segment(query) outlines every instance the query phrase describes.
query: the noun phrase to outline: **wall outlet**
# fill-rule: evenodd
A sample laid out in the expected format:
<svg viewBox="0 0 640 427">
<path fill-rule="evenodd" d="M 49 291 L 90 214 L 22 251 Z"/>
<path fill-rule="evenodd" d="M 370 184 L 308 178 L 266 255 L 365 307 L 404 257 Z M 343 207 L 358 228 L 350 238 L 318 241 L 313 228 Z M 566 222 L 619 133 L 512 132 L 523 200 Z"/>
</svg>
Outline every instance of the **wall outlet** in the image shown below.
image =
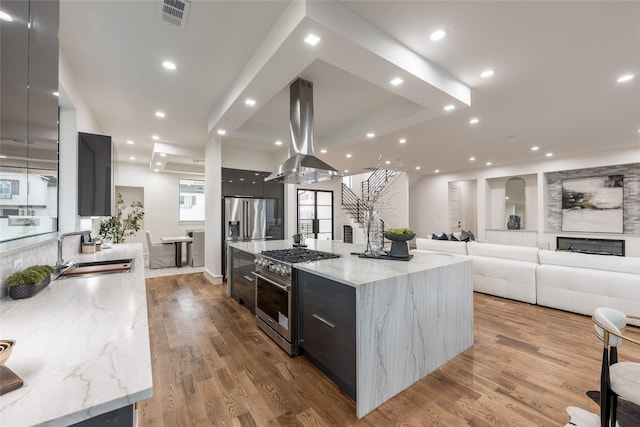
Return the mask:
<svg viewBox="0 0 640 427">
<path fill-rule="evenodd" d="M 15 259 L 13 263 L 13 272 L 16 272 L 22 269 L 22 260 L 21 258 L 19 259 Z"/>
</svg>

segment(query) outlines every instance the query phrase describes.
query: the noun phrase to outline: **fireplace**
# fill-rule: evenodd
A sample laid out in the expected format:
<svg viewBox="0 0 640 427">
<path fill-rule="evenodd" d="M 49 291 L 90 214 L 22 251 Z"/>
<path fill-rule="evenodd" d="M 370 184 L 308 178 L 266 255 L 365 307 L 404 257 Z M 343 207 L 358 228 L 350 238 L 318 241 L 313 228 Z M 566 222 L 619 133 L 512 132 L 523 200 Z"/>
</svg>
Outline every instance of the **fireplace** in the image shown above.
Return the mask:
<svg viewBox="0 0 640 427">
<path fill-rule="evenodd" d="M 588 238 L 566 237 L 557 237 L 557 250 L 568 251 L 591 254 L 620 256 L 625 256 L 625 240 Z"/>
</svg>

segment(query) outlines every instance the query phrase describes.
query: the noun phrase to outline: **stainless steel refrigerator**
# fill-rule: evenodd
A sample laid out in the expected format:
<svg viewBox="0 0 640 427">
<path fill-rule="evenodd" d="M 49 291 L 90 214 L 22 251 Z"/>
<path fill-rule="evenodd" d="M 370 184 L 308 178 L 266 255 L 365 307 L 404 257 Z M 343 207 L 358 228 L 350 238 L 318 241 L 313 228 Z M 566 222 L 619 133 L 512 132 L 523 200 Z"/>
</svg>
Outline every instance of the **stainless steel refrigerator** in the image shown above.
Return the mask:
<svg viewBox="0 0 640 427">
<path fill-rule="evenodd" d="M 224 239 L 223 261 L 222 265 L 223 273 L 226 278 L 228 243 L 230 242 L 272 239 L 283 239 L 283 222 L 281 201 L 277 199 L 244 198 L 226 197 L 224 201 L 223 233 Z"/>
</svg>

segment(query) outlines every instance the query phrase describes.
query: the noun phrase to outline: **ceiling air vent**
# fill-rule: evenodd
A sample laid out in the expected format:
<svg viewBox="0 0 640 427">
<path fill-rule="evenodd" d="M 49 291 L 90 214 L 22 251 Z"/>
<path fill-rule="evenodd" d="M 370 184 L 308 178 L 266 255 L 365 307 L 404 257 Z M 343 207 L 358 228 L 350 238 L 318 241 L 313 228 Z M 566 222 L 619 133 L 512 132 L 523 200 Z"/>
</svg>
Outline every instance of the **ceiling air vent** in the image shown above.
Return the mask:
<svg viewBox="0 0 640 427">
<path fill-rule="evenodd" d="M 161 20 L 170 24 L 184 28 L 188 14 L 189 8 L 189 2 L 185 0 L 162 0 L 161 9 Z"/>
</svg>

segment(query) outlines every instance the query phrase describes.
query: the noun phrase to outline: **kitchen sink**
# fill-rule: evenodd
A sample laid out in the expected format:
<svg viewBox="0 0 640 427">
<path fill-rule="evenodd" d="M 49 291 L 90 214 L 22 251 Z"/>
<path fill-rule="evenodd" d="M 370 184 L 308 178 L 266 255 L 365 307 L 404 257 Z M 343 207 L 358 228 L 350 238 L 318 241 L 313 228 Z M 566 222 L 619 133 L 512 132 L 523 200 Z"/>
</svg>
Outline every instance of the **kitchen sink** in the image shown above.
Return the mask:
<svg viewBox="0 0 640 427">
<path fill-rule="evenodd" d="M 98 261 L 74 263 L 71 267 L 63 271 L 56 279 L 61 279 L 67 277 L 74 277 L 92 275 L 100 275 L 104 274 L 128 272 L 132 270 L 134 265 L 134 258 L 127 258 L 125 259 L 119 259 Z"/>
</svg>

